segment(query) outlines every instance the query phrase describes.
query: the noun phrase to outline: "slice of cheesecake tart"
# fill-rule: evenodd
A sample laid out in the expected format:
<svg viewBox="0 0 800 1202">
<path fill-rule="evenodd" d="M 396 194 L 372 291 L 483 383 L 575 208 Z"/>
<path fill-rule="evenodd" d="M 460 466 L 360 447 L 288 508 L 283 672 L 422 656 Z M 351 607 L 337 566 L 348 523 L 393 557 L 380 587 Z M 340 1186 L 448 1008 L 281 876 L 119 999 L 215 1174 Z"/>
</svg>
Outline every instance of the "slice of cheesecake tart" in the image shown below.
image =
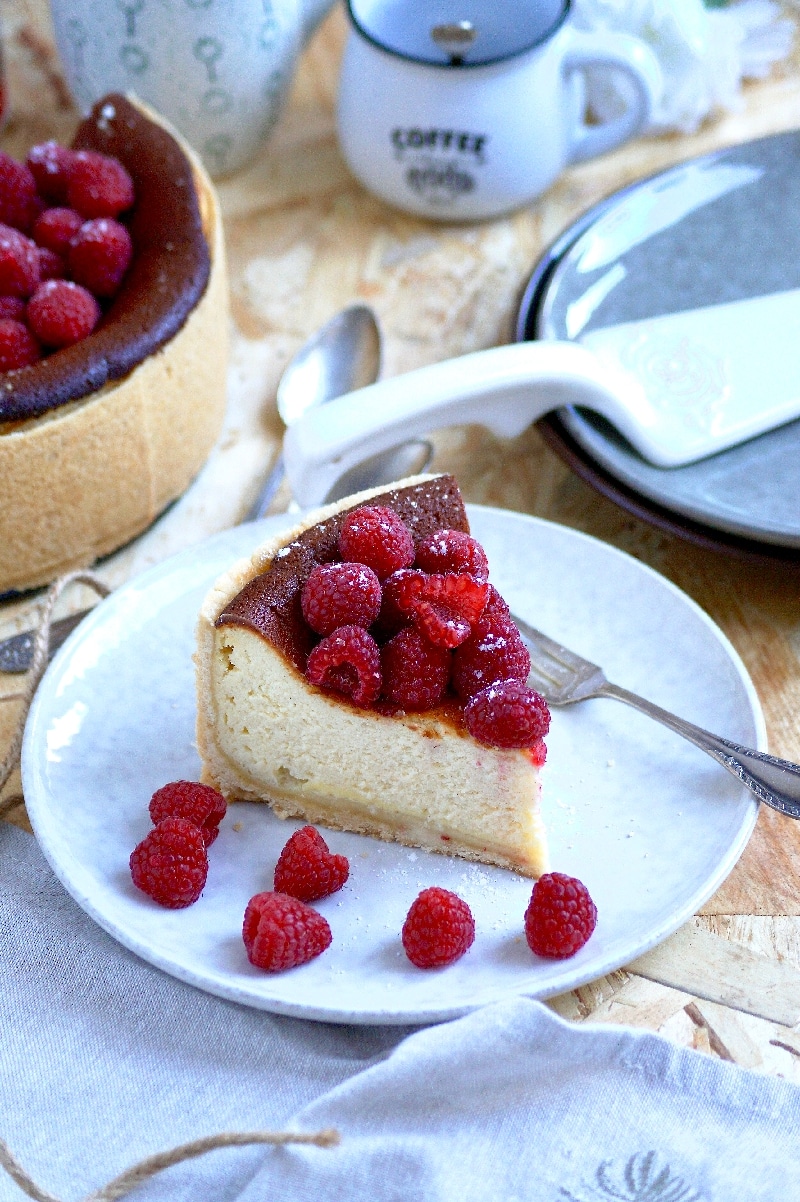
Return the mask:
<svg viewBox="0 0 800 1202">
<path fill-rule="evenodd" d="M 200 612 L 197 652 L 198 746 L 203 762 L 203 779 L 229 798 L 268 802 L 277 814 L 504 867 L 535 878 L 547 870 L 546 840 L 539 809 L 548 715 L 545 703 L 525 685 L 530 661 L 502 598 L 488 581 L 488 563 L 481 547 L 471 536 L 462 497 L 452 476 L 418 477 L 352 496 L 319 511 L 285 535 L 265 543 L 216 582 Z"/>
</svg>

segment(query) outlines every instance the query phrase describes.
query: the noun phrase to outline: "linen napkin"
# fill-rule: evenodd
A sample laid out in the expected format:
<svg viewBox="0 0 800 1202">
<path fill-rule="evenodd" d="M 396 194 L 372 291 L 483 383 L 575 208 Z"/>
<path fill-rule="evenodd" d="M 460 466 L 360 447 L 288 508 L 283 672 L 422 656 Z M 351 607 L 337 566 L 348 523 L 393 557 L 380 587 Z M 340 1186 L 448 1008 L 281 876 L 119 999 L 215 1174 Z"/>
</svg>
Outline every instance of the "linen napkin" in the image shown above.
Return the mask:
<svg viewBox="0 0 800 1202">
<path fill-rule="evenodd" d="M 367 1202 L 603 1202 L 733 1202 L 800 1198 L 800 1089 L 679 1048 L 654 1035 L 607 1027 L 567 1025 L 539 1003 L 520 998 L 487 1007 L 459 1020 L 422 1030 L 324 1025 L 270 1015 L 206 995 L 146 965 L 109 938 L 74 904 L 48 869 L 33 838 L 0 822 L 0 1134 L 39 1185 L 65 1200 L 78 1199 L 144 1156 L 220 1130 L 338 1128 L 339 1148 L 230 1149 L 175 1166 L 136 1190 L 139 1202 L 273 1202 L 363 1200 Z M 25 1195 L 0 1172 L 0 1202 L 19 1202 Z"/>
</svg>

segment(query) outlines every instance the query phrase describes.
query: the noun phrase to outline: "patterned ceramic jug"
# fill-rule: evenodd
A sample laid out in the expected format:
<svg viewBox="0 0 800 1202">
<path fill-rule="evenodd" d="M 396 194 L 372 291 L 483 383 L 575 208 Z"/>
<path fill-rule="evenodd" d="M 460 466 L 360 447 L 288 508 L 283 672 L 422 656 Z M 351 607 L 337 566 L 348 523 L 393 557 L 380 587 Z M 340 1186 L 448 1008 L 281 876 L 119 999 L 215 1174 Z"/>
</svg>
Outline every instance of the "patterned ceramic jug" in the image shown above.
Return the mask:
<svg viewBox="0 0 800 1202">
<path fill-rule="evenodd" d="M 334 0 L 50 0 L 57 42 L 70 89 L 84 111 L 108 91 L 133 91 L 169 119 L 199 152 L 213 175 L 226 175 L 247 161 L 271 131 L 289 87 L 300 47 Z"/>
</svg>

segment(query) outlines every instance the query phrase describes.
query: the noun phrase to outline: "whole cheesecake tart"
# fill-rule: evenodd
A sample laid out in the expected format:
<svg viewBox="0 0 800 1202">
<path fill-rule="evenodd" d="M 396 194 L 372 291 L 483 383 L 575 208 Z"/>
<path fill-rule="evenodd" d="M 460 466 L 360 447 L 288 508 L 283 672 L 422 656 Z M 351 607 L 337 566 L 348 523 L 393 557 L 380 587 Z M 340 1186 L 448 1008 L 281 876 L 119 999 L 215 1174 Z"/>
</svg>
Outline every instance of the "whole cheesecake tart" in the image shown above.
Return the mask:
<svg viewBox="0 0 800 1202">
<path fill-rule="evenodd" d="M 202 466 L 218 436 L 224 416 L 228 346 L 228 298 L 223 236 L 217 199 L 209 177 L 187 144 L 156 114 L 135 99 L 112 94 L 100 101 L 79 127 L 71 147 L 118 159 L 133 180 L 137 199 L 129 223 L 134 259 L 121 287 L 91 335 L 30 365 L 0 375 L 0 592 L 33 588 L 108 554 L 140 533 L 185 489 Z"/>
<path fill-rule="evenodd" d="M 196 665 L 198 704 L 197 738 L 205 780 L 231 799 L 268 802 L 277 814 L 505 867 L 536 878 L 547 870 L 547 849 L 540 809 L 543 724 L 519 740 L 527 746 L 490 746 L 469 731 L 464 718 L 499 686 L 491 684 L 465 705 L 465 692 L 481 689 L 481 647 L 497 644 L 497 631 L 508 631 L 507 609 L 494 588 L 462 574 L 430 575 L 414 567 L 384 576 L 360 626 L 345 625 L 320 638 L 337 621 L 318 620 L 327 603 L 340 604 L 336 591 L 324 593 L 323 583 L 337 573 L 345 583 L 364 575 L 363 565 L 341 562 L 344 533 L 354 531 L 364 513 L 392 511 L 411 535 L 412 549 L 405 563 L 422 562 L 422 548 L 435 548 L 440 532 L 470 544 L 468 519 L 456 482 L 449 476 L 418 477 L 352 496 L 316 512 L 285 536 L 269 541 L 219 579 L 204 602 L 199 620 Z M 469 615 L 472 627 L 439 603 L 425 608 L 426 632 L 441 645 L 434 647 L 395 609 L 393 625 L 388 618 L 390 593 L 435 587 L 435 591 L 475 593 L 501 616 L 479 619 L 477 610 Z M 349 640 L 358 654 L 378 647 L 382 685 L 360 667 L 366 688 L 353 692 L 347 664 L 323 672 L 330 655 Z M 514 670 L 507 655 L 501 674 L 515 671 L 519 680 L 503 682 L 499 688 L 524 693 L 529 660 L 515 652 Z M 420 703 L 420 684 L 433 663 L 439 690 Z M 401 652 L 398 687 L 392 690 L 393 647 Z"/>
</svg>

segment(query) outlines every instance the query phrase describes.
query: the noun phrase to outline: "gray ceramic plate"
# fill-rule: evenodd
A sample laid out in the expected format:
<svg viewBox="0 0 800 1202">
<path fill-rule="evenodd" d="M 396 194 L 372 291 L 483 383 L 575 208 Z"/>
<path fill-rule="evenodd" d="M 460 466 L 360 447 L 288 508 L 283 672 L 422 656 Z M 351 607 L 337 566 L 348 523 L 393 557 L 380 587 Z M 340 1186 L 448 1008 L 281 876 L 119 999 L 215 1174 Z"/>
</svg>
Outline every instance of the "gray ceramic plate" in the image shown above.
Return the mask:
<svg viewBox="0 0 800 1202">
<path fill-rule="evenodd" d="M 518 326 L 518 338 L 575 338 L 617 323 L 786 292 L 800 287 L 800 132 L 768 137 L 682 164 L 607 199 L 567 230 L 538 266 L 523 300 Z M 560 424 L 591 462 L 635 494 L 674 514 L 718 531 L 777 548 L 800 549 L 800 420 L 724 452 L 680 469 L 659 469 L 646 462 L 601 417 L 569 408 L 558 412 L 555 428 Z M 576 333 L 576 312 L 590 313 Z"/>
</svg>

